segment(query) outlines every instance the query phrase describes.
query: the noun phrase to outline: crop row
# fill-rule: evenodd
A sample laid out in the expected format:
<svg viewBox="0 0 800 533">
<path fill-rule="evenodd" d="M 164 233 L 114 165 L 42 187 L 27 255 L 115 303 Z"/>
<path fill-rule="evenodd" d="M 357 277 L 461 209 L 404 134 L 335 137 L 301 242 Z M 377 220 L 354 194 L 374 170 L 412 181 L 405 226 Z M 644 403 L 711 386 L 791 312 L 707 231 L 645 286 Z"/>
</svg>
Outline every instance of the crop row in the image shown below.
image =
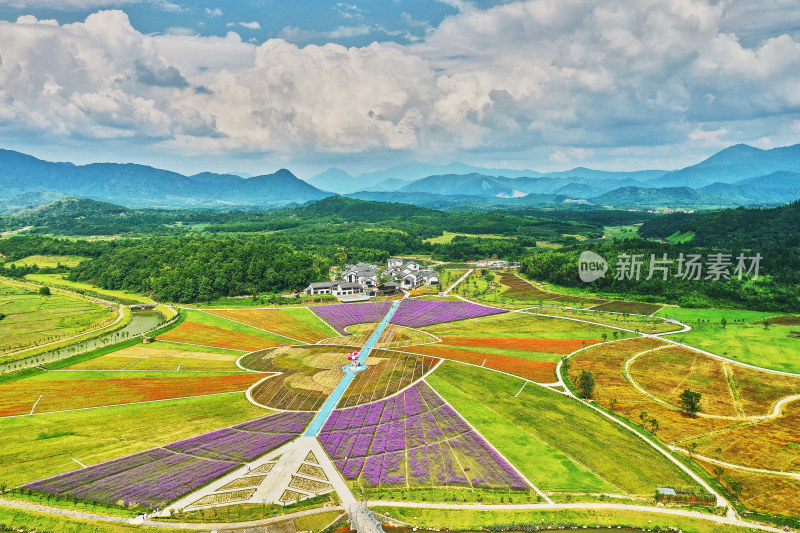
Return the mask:
<svg viewBox="0 0 800 533">
<path fill-rule="evenodd" d="M 366 486 L 402 485 L 423 486 L 459 486 L 500 487 L 523 489 L 529 486 L 504 459 L 425 383 L 421 382 L 401 393 L 381 401 L 355 408 L 334 411 L 320 433 L 320 440 L 346 478 L 359 480 Z"/>
</svg>

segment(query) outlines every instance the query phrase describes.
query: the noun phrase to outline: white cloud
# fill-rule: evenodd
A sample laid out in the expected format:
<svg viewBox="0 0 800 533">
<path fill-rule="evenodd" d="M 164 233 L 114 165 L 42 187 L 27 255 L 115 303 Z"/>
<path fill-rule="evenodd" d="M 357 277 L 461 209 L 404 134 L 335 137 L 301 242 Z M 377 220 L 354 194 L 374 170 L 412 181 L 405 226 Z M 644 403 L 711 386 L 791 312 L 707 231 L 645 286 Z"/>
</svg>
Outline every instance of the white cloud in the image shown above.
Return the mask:
<svg viewBox="0 0 800 533">
<path fill-rule="evenodd" d="M 695 142 L 699 142 L 712 145 L 721 145 L 726 143 L 722 138 L 728 133 L 728 130 L 724 128 L 720 128 L 715 130 L 705 130 L 698 128 L 689 133 L 689 139 Z"/>
<path fill-rule="evenodd" d="M 690 144 L 699 146 L 767 137 L 774 143 L 790 137 L 800 104 L 800 44 L 789 35 L 772 36 L 748 47 L 721 27 L 726 15 L 724 5 L 710 0 L 608 0 L 600 5 L 590 0 L 531 0 L 505 3 L 483 10 L 466 3 L 418 43 L 405 46 L 392 43 L 347 48 L 334 44 L 300 47 L 285 40 L 306 41 L 312 36 L 296 28 L 284 28 L 281 37 L 256 46 L 232 32 L 223 38 L 192 35 L 145 35 L 135 30 L 122 11 L 104 11 L 91 15 L 85 22 L 63 25 L 26 16 L 16 23 L 0 22 L 0 135 L 47 136 L 51 139 L 133 137 L 187 153 L 263 152 L 280 155 L 405 150 L 432 154 L 479 153 L 519 154 L 539 150 L 544 158 L 563 163 L 586 160 L 619 146 L 642 147 Z M 329 39 L 360 36 L 377 30 L 354 22 L 323 34 Z M 344 13 L 358 13 L 343 4 Z"/>
<path fill-rule="evenodd" d="M 222 9 L 218 8 L 205 8 L 205 12 L 207 16 L 212 17 L 218 17 L 223 15 L 223 13 Z"/>
<path fill-rule="evenodd" d="M 256 21 L 251 21 L 253 22 L 239 22 L 238 25 L 246 28 L 255 30 L 256 29 L 261 29 L 261 25 Z"/>
</svg>

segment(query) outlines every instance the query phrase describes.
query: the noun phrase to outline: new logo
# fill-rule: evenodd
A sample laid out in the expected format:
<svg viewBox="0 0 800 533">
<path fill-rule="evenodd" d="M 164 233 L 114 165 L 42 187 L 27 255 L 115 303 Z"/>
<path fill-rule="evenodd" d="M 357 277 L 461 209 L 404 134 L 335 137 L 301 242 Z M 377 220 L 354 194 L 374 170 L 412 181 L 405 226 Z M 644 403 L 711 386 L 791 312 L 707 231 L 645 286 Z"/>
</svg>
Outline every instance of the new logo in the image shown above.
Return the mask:
<svg viewBox="0 0 800 533">
<path fill-rule="evenodd" d="M 592 282 L 600 278 L 604 277 L 608 269 L 608 263 L 602 256 L 590 251 L 583 251 L 579 258 L 579 276 L 582 281 L 588 283 Z"/>
</svg>

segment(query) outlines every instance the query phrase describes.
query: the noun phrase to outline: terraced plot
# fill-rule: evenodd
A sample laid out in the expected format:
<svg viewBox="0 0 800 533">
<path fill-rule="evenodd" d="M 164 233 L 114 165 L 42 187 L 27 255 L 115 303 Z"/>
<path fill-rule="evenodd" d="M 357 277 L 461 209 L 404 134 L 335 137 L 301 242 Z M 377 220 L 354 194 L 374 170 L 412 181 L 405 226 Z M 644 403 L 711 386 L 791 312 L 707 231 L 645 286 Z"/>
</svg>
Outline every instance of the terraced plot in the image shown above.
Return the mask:
<svg viewBox="0 0 800 533">
<path fill-rule="evenodd" d="M 235 364 L 237 359 L 246 352 L 221 348 L 211 348 L 159 341 L 151 344 L 141 344 L 123 349 L 68 367 L 72 370 L 131 370 L 214 371 L 236 371 L 240 370 Z"/>
<path fill-rule="evenodd" d="M 587 307 L 603 303 L 604 300 L 597 298 L 588 298 L 575 295 L 569 295 L 546 291 L 540 289 L 512 272 L 498 272 L 500 283 L 508 288 L 499 295 L 505 299 L 516 300 L 528 302 L 536 302 L 540 301 L 545 302 L 555 301 L 562 302 L 568 302 L 572 305 L 583 307 Z"/>
<path fill-rule="evenodd" d="M 400 394 L 379 402 L 355 408 L 334 411 L 320 434 L 320 440 L 346 478 L 358 481 L 366 487 L 392 486 L 485 487 L 527 489 L 528 485 L 507 462 L 503 459 L 474 431 L 427 385 L 420 383 Z"/>
<path fill-rule="evenodd" d="M 19 415 L 132 403 L 201 395 L 243 391 L 270 374 L 247 373 L 227 374 L 222 375 L 182 373 L 148 373 L 58 371 L 46 373 L 26 380 L 0 384 L 0 416 Z"/>
<path fill-rule="evenodd" d="M 308 343 L 314 343 L 336 334 L 334 330 L 305 308 L 293 308 L 291 309 L 248 309 L 226 310 L 208 310 L 210 314 L 243 323 L 256 328 L 268 331 L 287 338 Z"/>
</svg>

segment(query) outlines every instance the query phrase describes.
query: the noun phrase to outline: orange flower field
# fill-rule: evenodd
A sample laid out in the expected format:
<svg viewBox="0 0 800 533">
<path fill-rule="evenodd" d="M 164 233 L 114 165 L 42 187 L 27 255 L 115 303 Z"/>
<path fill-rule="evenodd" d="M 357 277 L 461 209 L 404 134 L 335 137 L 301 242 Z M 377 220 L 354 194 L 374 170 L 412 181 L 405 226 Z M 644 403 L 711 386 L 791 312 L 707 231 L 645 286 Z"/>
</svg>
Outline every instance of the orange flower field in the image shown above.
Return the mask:
<svg viewBox="0 0 800 533">
<path fill-rule="evenodd" d="M 176 328 L 158 337 L 161 340 L 208 346 L 250 351 L 277 346 L 280 344 L 272 340 L 248 334 L 186 320 Z"/>
<path fill-rule="evenodd" d="M 478 365 L 512 374 L 541 383 L 550 383 L 556 381 L 555 370 L 556 362 L 546 362 L 489 354 L 485 354 L 469 351 L 459 350 L 439 345 L 433 344 L 417 346 L 405 349 L 400 347 L 397 350 L 414 352 L 435 357 Z"/>
<path fill-rule="evenodd" d="M 37 413 L 132 403 L 211 394 L 244 391 L 258 381 L 270 375 L 269 373 L 240 373 L 227 375 L 123 378 L 70 379 L 77 373 L 70 372 L 63 374 L 57 373 L 54 379 L 18 381 L 0 385 L 0 416 L 22 415 L 30 413 L 35 404 Z"/>
<path fill-rule="evenodd" d="M 600 342 L 599 340 L 587 339 L 547 339 L 523 338 L 478 337 L 448 336 L 443 338 L 443 344 L 460 346 L 493 348 L 567 354 L 575 351 L 583 347 L 592 345 Z"/>
</svg>

